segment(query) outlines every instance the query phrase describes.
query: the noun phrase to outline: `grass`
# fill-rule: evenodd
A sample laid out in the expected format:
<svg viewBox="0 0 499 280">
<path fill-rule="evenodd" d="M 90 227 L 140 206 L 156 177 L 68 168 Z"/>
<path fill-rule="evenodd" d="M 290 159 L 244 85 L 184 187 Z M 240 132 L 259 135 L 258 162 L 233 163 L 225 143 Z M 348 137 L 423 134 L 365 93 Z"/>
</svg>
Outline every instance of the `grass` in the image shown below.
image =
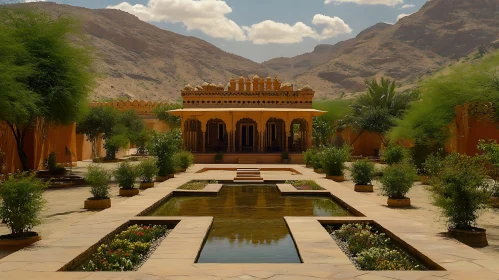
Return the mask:
<svg viewBox="0 0 499 280">
<path fill-rule="evenodd" d="M 216 184 L 219 182 L 215 181 L 191 181 L 189 182 L 184 184 L 177 189 L 188 190 L 201 190 L 205 188 L 208 184 Z"/>
<path fill-rule="evenodd" d="M 324 190 L 324 188 L 323 188 L 314 181 L 310 180 L 297 180 L 295 181 L 286 181 L 287 184 L 291 184 L 292 185 L 298 190 Z"/>
</svg>

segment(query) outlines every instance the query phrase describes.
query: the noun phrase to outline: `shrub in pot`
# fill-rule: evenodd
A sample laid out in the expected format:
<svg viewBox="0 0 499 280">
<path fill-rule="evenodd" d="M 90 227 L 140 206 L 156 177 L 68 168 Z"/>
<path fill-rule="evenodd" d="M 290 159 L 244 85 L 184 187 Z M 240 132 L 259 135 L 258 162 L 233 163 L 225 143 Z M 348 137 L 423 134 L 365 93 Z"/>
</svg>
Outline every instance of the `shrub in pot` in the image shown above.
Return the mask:
<svg viewBox="0 0 499 280">
<path fill-rule="evenodd" d="M 286 152 L 283 152 L 281 156 L 282 162 L 283 163 L 290 163 L 290 160 L 289 153 L 285 151 Z"/>
<path fill-rule="evenodd" d="M 373 188 L 372 181 L 374 177 L 375 173 L 375 164 L 366 159 L 362 159 L 364 160 L 357 161 L 352 164 L 351 170 L 351 174 L 353 178 L 355 185 L 355 192 L 373 192 Z"/>
<path fill-rule="evenodd" d="M 129 144 L 129 140 L 127 136 L 123 134 L 117 134 L 119 135 L 114 135 L 110 137 L 105 140 L 104 148 L 106 149 L 106 158 L 104 159 L 111 161 L 116 159 L 116 154 L 119 150 L 123 148 L 127 148 Z"/>
<path fill-rule="evenodd" d="M 442 167 L 442 158 L 440 155 L 433 153 L 428 156 L 423 164 L 424 172 L 421 172 L 419 178 L 420 176 L 420 181 L 424 184 L 429 185 L 431 180 L 431 178 L 435 177 L 441 169 Z"/>
<path fill-rule="evenodd" d="M 345 162 L 349 159 L 351 151 L 351 147 L 346 145 L 341 147 L 336 147 L 334 146 L 325 148 L 322 152 L 321 159 L 322 166 L 326 174 L 327 178 L 335 181 L 340 182 L 344 181 L 344 171 L 346 168 Z"/>
<path fill-rule="evenodd" d="M 390 165 L 397 164 L 403 162 L 407 157 L 408 153 L 407 151 L 404 147 L 396 145 L 390 145 L 384 149 L 382 155 L 381 159 L 387 164 Z"/>
<path fill-rule="evenodd" d="M 11 177 L 3 183 L 0 189 L 0 196 L 1 200 L 0 211 L 0 217 L 10 230 L 11 234 L 0 236 L 0 248 L 11 247 L 24 247 L 40 240 L 39 234 L 30 231 L 35 226 L 41 224 L 40 215 L 41 211 L 45 202 L 43 198 L 43 191 L 48 184 L 34 178 L 34 175 L 29 175 L 23 173 Z"/>
<path fill-rule="evenodd" d="M 177 168 L 180 172 L 185 172 L 194 162 L 194 156 L 191 152 L 185 151 L 181 151 L 176 154 L 175 155 L 175 160 Z"/>
<path fill-rule="evenodd" d="M 175 169 L 175 163 L 174 156 L 177 152 L 181 150 L 182 140 L 180 130 L 176 129 L 171 131 L 164 134 L 154 134 L 148 148 L 149 152 L 157 157 L 158 176 L 156 177 L 157 181 L 161 182 L 174 177 Z"/>
<path fill-rule="evenodd" d="M 217 152 L 215 155 L 214 159 L 216 163 L 221 163 L 223 162 L 224 154 L 223 152 Z"/>
<path fill-rule="evenodd" d="M 314 155 L 318 152 L 314 149 L 307 149 L 306 151 L 302 152 L 302 153 L 306 167 L 312 167 Z"/>
<path fill-rule="evenodd" d="M 146 189 L 154 187 L 154 180 L 159 171 L 159 169 L 157 165 L 157 160 L 154 158 L 147 158 L 149 159 L 142 160 L 138 165 L 140 181 L 140 189 Z"/>
<path fill-rule="evenodd" d="M 413 186 L 416 181 L 418 180 L 418 176 L 415 168 L 411 163 L 403 162 L 386 167 L 383 172 L 383 177 L 379 178 L 382 184 L 382 194 L 388 197 L 387 203 L 389 207 L 406 207 L 410 206 L 410 199 L 405 196 Z"/>
<path fill-rule="evenodd" d="M 119 191 L 119 195 L 129 197 L 137 195 L 139 191 L 135 186 L 135 181 L 139 175 L 138 168 L 134 166 L 128 162 L 121 162 L 118 167 L 113 173 L 116 180 L 120 189 Z"/>
<path fill-rule="evenodd" d="M 319 173 L 324 173 L 323 168 L 322 161 L 321 159 L 322 153 L 321 151 L 317 151 L 316 153 L 311 154 L 311 162 L 314 172 Z"/>
<path fill-rule="evenodd" d="M 84 208 L 87 209 L 105 209 L 111 207 L 111 201 L 109 197 L 109 184 L 112 175 L 111 172 L 100 166 L 94 165 L 90 165 L 87 169 L 86 180 L 91 187 L 91 193 L 94 197 L 89 198 L 85 201 Z"/>
<path fill-rule="evenodd" d="M 472 247 L 483 247 L 487 245 L 486 233 L 484 229 L 476 228 L 475 226 L 480 210 L 487 207 L 490 198 L 491 184 L 487 177 L 487 171 L 484 166 L 482 157 L 471 157 L 464 155 L 452 154 L 444 159 L 442 168 L 436 177 L 432 181 L 432 191 L 435 205 L 439 206 L 442 210 L 443 215 L 447 218 L 449 234 L 458 240 Z"/>
</svg>

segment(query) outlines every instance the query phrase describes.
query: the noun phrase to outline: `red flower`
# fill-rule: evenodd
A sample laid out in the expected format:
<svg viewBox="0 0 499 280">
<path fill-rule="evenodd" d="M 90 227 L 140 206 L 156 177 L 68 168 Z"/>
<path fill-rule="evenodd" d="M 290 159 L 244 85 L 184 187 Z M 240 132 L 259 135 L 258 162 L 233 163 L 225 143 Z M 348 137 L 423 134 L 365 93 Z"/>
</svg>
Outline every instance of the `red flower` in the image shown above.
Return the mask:
<svg viewBox="0 0 499 280">
<path fill-rule="evenodd" d="M 136 235 L 142 236 L 145 234 L 142 232 L 137 232 Z"/>
</svg>

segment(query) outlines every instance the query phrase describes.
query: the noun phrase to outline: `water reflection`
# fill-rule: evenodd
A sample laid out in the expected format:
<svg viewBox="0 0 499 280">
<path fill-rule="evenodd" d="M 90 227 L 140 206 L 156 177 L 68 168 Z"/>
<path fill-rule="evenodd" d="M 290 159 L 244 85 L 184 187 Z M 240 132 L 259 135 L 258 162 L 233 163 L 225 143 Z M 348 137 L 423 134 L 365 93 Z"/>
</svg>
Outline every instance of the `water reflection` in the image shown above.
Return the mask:
<svg viewBox="0 0 499 280">
<path fill-rule="evenodd" d="M 325 197 L 297 196 L 281 196 L 276 186 L 224 186 L 217 196 L 176 196 L 170 199 L 150 215 L 155 216 L 214 216 L 214 221 L 206 242 L 199 257 L 198 262 L 211 263 L 298 263 L 300 260 L 285 222 L 282 216 L 350 216 L 351 214 L 329 198 Z"/>
</svg>

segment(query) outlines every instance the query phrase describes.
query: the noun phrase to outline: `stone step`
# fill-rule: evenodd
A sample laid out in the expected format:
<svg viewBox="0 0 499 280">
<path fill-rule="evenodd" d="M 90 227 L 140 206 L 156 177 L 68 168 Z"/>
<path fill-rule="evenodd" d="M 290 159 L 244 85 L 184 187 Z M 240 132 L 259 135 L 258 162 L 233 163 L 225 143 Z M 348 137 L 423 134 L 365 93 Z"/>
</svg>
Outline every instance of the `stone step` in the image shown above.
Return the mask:
<svg viewBox="0 0 499 280">
<path fill-rule="evenodd" d="M 237 171 L 240 172 L 255 171 L 260 171 L 260 168 L 238 168 Z"/>
<path fill-rule="evenodd" d="M 249 177 L 245 176 L 247 177 L 236 177 L 235 176 L 234 181 L 239 181 L 243 180 L 250 181 L 261 181 L 259 180 L 263 181 L 263 178 L 261 177 Z"/>
<path fill-rule="evenodd" d="M 238 170 L 237 175 L 238 177 L 248 175 L 256 175 L 260 176 L 261 172 L 260 174 L 260 171 L 251 171 L 239 172 Z"/>
</svg>

